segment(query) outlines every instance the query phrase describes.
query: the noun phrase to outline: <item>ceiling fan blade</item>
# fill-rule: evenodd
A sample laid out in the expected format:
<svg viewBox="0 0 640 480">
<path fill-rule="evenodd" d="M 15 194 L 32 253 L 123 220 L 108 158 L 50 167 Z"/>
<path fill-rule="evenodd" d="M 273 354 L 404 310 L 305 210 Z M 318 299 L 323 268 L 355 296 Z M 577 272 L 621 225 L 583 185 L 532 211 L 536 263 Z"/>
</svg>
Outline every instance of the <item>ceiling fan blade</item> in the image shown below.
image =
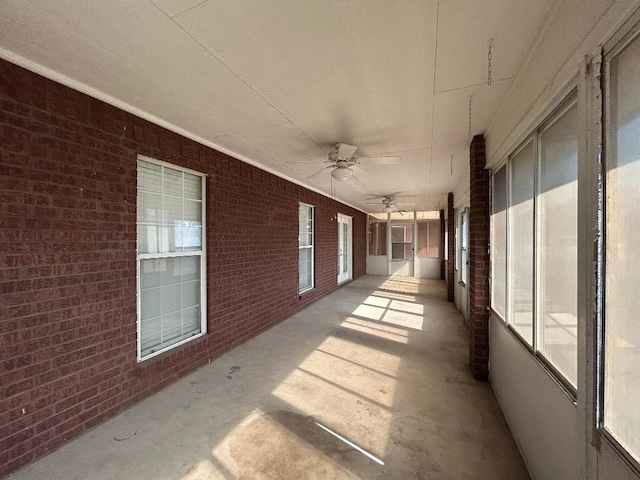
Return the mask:
<svg viewBox="0 0 640 480">
<path fill-rule="evenodd" d="M 359 157 L 358 160 L 383 165 L 396 165 L 400 163 L 401 157 L 399 156 L 384 156 L 380 157 Z"/>
<path fill-rule="evenodd" d="M 357 148 L 357 146 L 350 145 L 345 143 L 339 143 L 338 152 L 338 158 L 348 160 L 352 158 Z"/>
<path fill-rule="evenodd" d="M 284 163 L 291 164 L 295 164 L 310 163 L 314 164 L 323 163 L 331 163 L 326 160 L 310 160 L 306 161 L 288 161 Z"/>
<path fill-rule="evenodd" d="M 317 171 L 304 179 L 304 180 L 308 180 L 313 178 L 315 177 L 329 168 L 333 168 L 333 166 L 326 166 L 328 167 L 323 167 L 323 168 Z"/>
<path fill-rule="evenodd" d="M 356 175 L 352 175 L 351 178 L 352 178 L 363 187 L 368 190 L 370 190 L 371 187 L 359 179 Z"/>
<path fill-rule="evenodd" d="M 370 173 L 361 166 L 357 163 L 352 166 L 358 168 L 360 172 L 364 174 L 366 177 L 370 177 Z"/>
</svg>

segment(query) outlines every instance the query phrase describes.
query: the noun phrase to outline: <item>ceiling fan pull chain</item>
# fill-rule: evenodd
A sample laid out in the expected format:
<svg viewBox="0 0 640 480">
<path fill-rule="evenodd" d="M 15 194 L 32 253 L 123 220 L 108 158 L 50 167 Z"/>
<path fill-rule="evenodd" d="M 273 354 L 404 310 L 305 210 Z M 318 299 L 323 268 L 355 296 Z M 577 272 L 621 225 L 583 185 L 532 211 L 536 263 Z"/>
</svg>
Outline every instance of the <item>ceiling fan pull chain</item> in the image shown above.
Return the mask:
<svg viewBox="0 0 640 480">
<path fill-rule="evenodd" d="M 468 106 L 468 140 L 470 143 L 472 136 L 472 105 L 473 95 L 469 95 Z"/>
<path fill-rule="evenodd" d="M 487 71 L 488 75 L 487 80 L 487 84 L 490 86 L 492 83 L 492 54 L 493 38 L 491 38 L 488 42 L 488 46 L 487 65 L 488 63 Z"/>
</svg>

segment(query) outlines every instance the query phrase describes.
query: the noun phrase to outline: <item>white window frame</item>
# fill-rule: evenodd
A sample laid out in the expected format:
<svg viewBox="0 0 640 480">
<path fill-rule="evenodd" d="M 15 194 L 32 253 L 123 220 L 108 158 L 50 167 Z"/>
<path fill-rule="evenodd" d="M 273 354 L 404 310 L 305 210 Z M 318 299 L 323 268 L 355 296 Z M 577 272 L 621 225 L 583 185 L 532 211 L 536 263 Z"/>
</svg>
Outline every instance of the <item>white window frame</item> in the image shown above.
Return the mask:
<svg viewBox="0 0 640 480">
<path fill-rule="evenodd" d="M 309 208 L 311 221 L 311 244 L 303 246 L 301 240 L 302 231 L 301 230 L 302 226 L 299 221 L 298 230 L 299 241 L 298 246 L 298 254 L 303 249 L 310 249 L 311 261 L 311 283 L 309 287 L 300 288 L 300 285 L 298 281 L 298 293 L 301 294 L 313 290 L 315 287 L 315 206 L 301 202 L 299 202 L 298 219 L 300 218 L 300 210 L 303 208 Z M 300 277 L 300 255 L 298 256 L 298 274 Z"/>
<path fill-rule="evenodd" d="M 137 270 L 136 274 L 137 288 L 137 361 L 142 362 L 206 335 L 207 331 L 206 266 L 206 174 L 141 155 L 137 155 L 138 165 L 143 162 L 157 165 L 164 168 L 187 173 L 201 177 L 201 249 L 179 252 L 138 253 L 138 240 L 136 237 Z M 197 255 L 200 259 L 200 332 L 188 338 L 184 339 L 148 354 L 142 356 L 141 307 L 141 264 L 143 260 L 185 257 Z M 136 218 L 136 234 L 138 233 L 139 219 Z M 139 196 L 140 186 L 138 183 L 137 190 L 137 197 Z"/>
<path fill-rule="evenodd" d="M 460 214 L 460 236 L 459 247 L 460 269 L 460 283 L 465 286 L 468 284 L 469 276 L 469 208 L 464 208 Z"/>
</svg>

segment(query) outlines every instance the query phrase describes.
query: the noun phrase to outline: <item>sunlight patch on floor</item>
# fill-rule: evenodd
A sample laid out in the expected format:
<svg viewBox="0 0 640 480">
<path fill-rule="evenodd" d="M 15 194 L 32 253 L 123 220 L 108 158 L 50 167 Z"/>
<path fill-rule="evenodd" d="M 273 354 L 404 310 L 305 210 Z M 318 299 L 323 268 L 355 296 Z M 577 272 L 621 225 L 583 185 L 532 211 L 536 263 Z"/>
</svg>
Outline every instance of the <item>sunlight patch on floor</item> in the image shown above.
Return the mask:
<svg viewBox="0 0 640 480">
<path fill-rule="evenodd" d="M 381 322 L 367 320 L 354 317 L 349 317 L 344 321 L 346 322 L 364 326 L 369 328 L 374 329 L 393 334 L 393 335 L 407 337 L 409 333 L 407 329 L 399 327 L 388 325 Z"/>
<path fill-rule="evenodd" d="M 361 317 L 373 320 L 381 320 L 387 309 L 381 307 L 377 307 L 369 305 L 361 304 L 351 314 Z"/>
</svg>

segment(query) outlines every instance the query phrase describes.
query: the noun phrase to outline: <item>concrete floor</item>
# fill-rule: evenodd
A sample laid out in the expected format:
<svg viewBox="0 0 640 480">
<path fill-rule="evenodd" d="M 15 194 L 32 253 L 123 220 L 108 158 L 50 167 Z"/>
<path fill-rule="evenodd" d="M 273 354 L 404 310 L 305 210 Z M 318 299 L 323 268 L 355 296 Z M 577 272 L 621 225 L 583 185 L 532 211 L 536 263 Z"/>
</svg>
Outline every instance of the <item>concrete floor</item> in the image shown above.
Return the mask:
<svg viewBox="0 0 640 480">
<path fill-rule="evenodd" d="M 54 479 L 154 479 L 329 479 L 352 478 L 377 479 L 529 479 L 527 472 L 488 383 L 473 381 L 468 369 L 468 333 L 460 313 L 446 300 L 443 282 L 402 277 L 367 276 L 352 283 L 111 420 L 11 476 L 12 480 Z"/>
</svg>

